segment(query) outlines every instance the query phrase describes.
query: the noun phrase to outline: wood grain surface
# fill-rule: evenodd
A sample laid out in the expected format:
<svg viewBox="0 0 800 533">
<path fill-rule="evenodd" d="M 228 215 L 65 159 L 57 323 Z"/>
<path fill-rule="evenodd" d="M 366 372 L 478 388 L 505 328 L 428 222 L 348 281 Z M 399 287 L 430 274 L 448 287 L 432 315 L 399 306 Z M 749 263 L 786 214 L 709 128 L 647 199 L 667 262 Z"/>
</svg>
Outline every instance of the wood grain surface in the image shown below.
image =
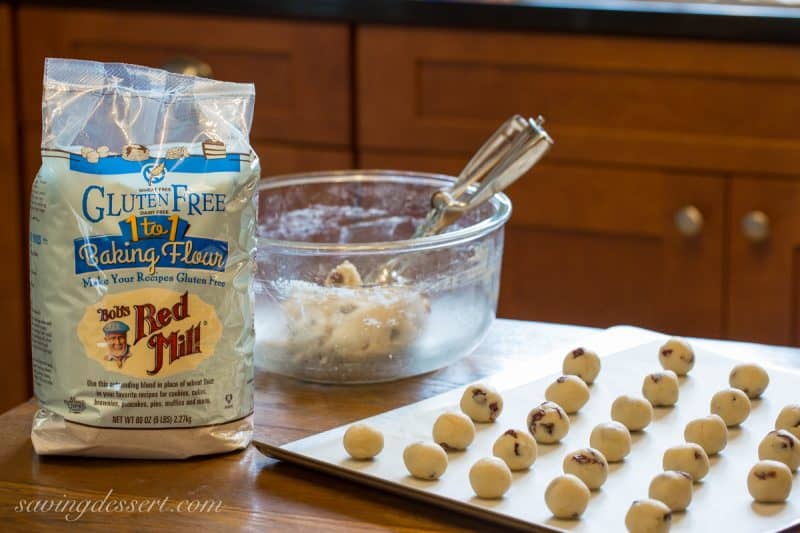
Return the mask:
<svg viewBox="0 0 800 533">
<path fill-rule="evenodd" d="M 359 26 L 356 35 L 357 90 L 360 103 L 357 124 L 360 148 L 454 153 L 474 149 L 498 123 L 514 113 L 542 114 L 556 143 L 549 158 L 698 170 L 763 172 L 797 174 L 799 137 L 791 117 L 798 111 L 796 93 L 800 86 L 799 47 L 707 42 L 689 40 L 507 32 L 374 26 Z"/>
<path fill-rule="evenodd" d="M 96 501 L 141 501 L 147 498 L 168 499 L 171 506 L 182 500 L 221 502 L 218 512 L 170 512 L 167 505 L 164 512 L 87 512 L 77 521 L 84 530 L 187 531 L 205 530 L 250 531 L 497 531 L 496 526 L 299 467 L 266 458 L 252 447 L 245 451 L 182 461 L 124 460 L 35 456 L 28 436 L 36 406 L 32 400 L 0 416 L 4 435 L 0 443 L 0 531 L 26 531 L 73 529 L 76 524 L 67 522 L 63 512 L 15 512 L 22 502 L 78 500 Z M 518 363 L 571 349 L 597 330 L 573 326 L 503 320 L 497 320 L 482 345 L 471 355 L 443 370 L 398 382 L 364 386 L 330 386 L 305 383 L 265 373 L 256 375 L 256 439 L 276 446 L 451 390 L 490 374 L 514 368 Z M 800 349 L 722 341 L 692 339 L 693 343 L 713 351 L 747 359 L 796 368 L 800 367 Z"/>
<path fill-rule="evenodd" d="M 701 337 L 723 336 L 725 185 L 723 178 L 677 172 L 610 167 L 554 161 L 548 157 L 506 191 L 513 203 L 512 217 L 506 227 L 501 288 L 498 315 L 508 318 L 608 327 L 621 323 L 631 323 L 641 327 Z M 377 152 L 361 153 L 361 165 L 366 168 L 413 169 L 457 175 L 469 157 Z M 674 223 L 675 214 L 685 206 L 696 206 L 705 218 L 701 233 L 693 237 L 684 237 Z"/>
<path fill-rule="evenodd" d="M 27 248 L 23 239 L 23 214 L 28 212 L 21 207 L 22 199 L 17 161 L 18 149 L 17 135 L 16 90 L 14 85 L 12 23 L 12 13 L 9 5 L 0 4 L 0 147 L 4 150 L 0 167 L 0 182 L 3 188 L 3 205 L 0 211 L 0 247 L 5 257 L 0 267 L 0 306 L 2 313 L 0 324 L 0 338 L 4 338 L 3 370 L 0 374 L 0 414 L 31 395 L 27 327 L 27 273 L 24 265 Z"/>
<path fill-rule="evenodd" d="M 158 512 L 86 513 L 78 521 L 85 530 L 129 528 L 139 531 L 154 530 L 195 531 L 201 527 L 206 530 L 333 531 L 466 531 L 494 527 L 470 518 L 372 490 L 328 476 L 266 458 L 252 447 L 242 452 L 182 461 L 122 460 L 36 456 L 28 439 L 36 403 L 29 401 L 0 417 L 5 436 L 0 447 L 0 530 L 33 531 L 74 527 L 60 512 L 14 512 L 22 500 L 103 500 L 111 489 L 110 500 L 138 500 L 169 497 L 170 503 L 182 500 L 222 500 L 219 513 Z M 330 386 L 307 383 L 259 372 L 256 384 L 256 439 L 278 445 L 444 392 L 484 376 L 508 369 L 518 362 L 543 355 L 558 346 L 568 347 L 594 330 L 582 327 L 497 320 L 482 345 L 472 355 L 444 369 L 415 378 L 392 383 L 361 386 Z"/>
</svg>

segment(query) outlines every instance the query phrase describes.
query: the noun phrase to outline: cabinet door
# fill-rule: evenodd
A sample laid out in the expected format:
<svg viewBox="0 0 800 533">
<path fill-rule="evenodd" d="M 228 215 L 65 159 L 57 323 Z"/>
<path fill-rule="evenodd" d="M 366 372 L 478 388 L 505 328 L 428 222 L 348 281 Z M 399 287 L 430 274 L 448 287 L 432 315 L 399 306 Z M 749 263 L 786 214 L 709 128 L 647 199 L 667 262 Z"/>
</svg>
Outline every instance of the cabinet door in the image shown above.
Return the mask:
<svg viewBox="0 0 800 533">
<path fill-rule="evenodd" d="M 502 120 L 515 113 L 544 115 L 556 143 L 551 158 L 686 169 L 781 172 L 795 172 L 800 166 L 800 134 L 795 119 L 800 113 L 800 48 L 794 46 L 717 43 L 672 39 L 618 37 L 410 28 L 365 27 L 357 31 L 357 53 L 359 142 L 365 149 L 458 152 L 474 150 Z M 744 111 L 754 104 L 759 110 L 755 115 Z"/>
<path fill-rule="evenodd" d="M 800 182 L 742 178 L 732 179 L 730 234 L 730 262 L 728 320 L 730 336 L 735 339 L 777 344 L 800 345 L 800 220 Z"/>
<path fill-rule="evenodd" d="M 11 10 L 8 5 L 0 4 L 0 144 L 5 154 L 0 165 L 0 183 L 2 183 L 4 203 L 0 213 L 0 249 L 5 257 L 0 268 L 0 307 L 3 311 L 0 323 L 0 336 L 3 340 L 3 370 L 0 374 L 0 413 L 27 399 L 31 393 L 29 369 L 30 357 L 27 347 L 28 327 L 26 298 L 27 276 L 24 267 L 27 252 L 22 229 L 22 197 L 17 160 L 16 108 L 13 69 L 11 19 Z"/>
<path fill-rule="evenodd" d="M 631 324 L 683 335 L 718 337 L 722 335 L 722 256 L 724 179 L 649 171 L 589 167 L 575 164 L 554 164 L 545 160 L 508 190 L 513 203 L 513 214 L 506 235 L 499 313 L 503 317 L 608 327 L 617 324 Z M 468 158 L 376 152 L 360 153 L 360 163 L 363 168 L 406 169 L 456 174 Z M 692 205 L 703 215 L 702 229 L 695 237 L 686 237 L 677 229 L 674 217 L 678 211 Z"/>
</svg>

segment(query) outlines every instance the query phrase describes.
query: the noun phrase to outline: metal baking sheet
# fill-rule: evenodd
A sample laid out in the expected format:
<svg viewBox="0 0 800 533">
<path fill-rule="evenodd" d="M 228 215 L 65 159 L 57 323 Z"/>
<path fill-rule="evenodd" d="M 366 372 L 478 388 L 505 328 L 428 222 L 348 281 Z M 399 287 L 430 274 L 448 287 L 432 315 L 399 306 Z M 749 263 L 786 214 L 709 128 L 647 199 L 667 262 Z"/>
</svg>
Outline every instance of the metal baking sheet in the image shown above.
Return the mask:
<svg viewBox="0 0 800 533">
<path fill-rule="evenodd" d="M 565 350 L 554 352 L 529 364 L 483 380 L 502 392 L 505 408 L 496 423 L 476 424 L 477 437 L 466 452 L 449 452 L 449 466 L 441 480 L 424 482 L 409 476 L 401 458 L 404 447 L 412 442 L 431 439 L 431 429 L 436 418 L 446 410 L 457 410 L 462 388 L 363 420 L 384 432 L 385 448 L 373 461 L 352 461 L 342 447 L 342 437 L 349 424 L 277 447 L 258 442 L 254 445 L 267 455 L 492 521 L 506 526 L 549 531 L 624 531 L 624 515 L 633 500 L 647 497 L 649 482 L 660 471 L 663 452 L 670 446 L 683 443 L 683 429 L 689 420 L 708 415 L 711 395 L 728 386 L 729 369 L 746 358 L 713 353 L 696 346 L 697 363 L 688 378 L 681 378 L 680 397 L 677 407 L 656 409 L 653 423 L 643 432 L 633 433 L 633 450 L 623 462 L 610 465 L 609 479 L 601 489 L 593 492 L 588 508 L 579 520 L 559 520 L 552 516 L 544 502 L 544 490 L 549 481 L 562 473 L 561 463 L 566 452 L 589 445 L 589 435 L 595 424 L 610 420 L 610 404 L 621 394 L 641 395 L 643 376 L 660 369 L 657 347 L 667 338 L 662 334 L 631 327 L 614 327 L 586 340 L 581 344 L 598 352 L 603 359 L 603 368 L 591 391 L 591 398 L 578 414 L 570 416 L 571 432 L 557 445 L 539 445 L 539 457 L 528 472 L 515 472 L 512 487 L 501 500 L 477 499 L 468 483 L 468 470 L 477 459 L 491 455 L 492 442 L 508 428 L 525 429 L 527 413 L 544 399 L 544 390 L 559 374 Z M 757 444 L 772 427 L 781 407 L 799 399 L 800 371 L 764 364 L 770 375 L 770 384 L 762 399 L 754 401 L 751 414 L 741 427 L 729 430 L 729 445 L 717 456 L 711 458 L 712 469 L 703 481 L 694 485 L 693 501 L 686 512 L 674 513 L 671 531 L 729 531 L 746 532 L 783 531 L 800 525 L 800 475 L 794 474 L 794 488 L 787 502 L 780 504 L 755 504 L 746 489 L 746 475 L 757 459 Z"/>
</svg>

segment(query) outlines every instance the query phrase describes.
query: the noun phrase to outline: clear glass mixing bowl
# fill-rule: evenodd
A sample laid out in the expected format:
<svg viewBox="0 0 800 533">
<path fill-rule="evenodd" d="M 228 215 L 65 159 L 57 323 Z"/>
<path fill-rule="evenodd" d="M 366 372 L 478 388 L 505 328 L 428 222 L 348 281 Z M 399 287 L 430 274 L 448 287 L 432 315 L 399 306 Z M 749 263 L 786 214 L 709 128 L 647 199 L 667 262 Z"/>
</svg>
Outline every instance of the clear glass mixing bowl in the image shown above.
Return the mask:
<svg viewBox="0 0 800 533">
<path fill-rule="evenodd" d="M 501 192 L 438 235 L 411 240 L 414 230 L 424 219 L 432 192 L 452 185 L 454 178 L 441 175 L 387 171 L 345 171 L 284 176 L 265 180 L 259 186 L 257 269 L 255 285 L 256 317 L 256 363 L 267 370 L 309 381 L 332 383 L 367 383 L 393 380 L 435 370 L 468 354 L 480 343 L 496 315 L 503 247 L 503 228 L 511 213 L 510 200 Z M 366 287 L 325 287 L 329 272 L 347 260 L 359 270 Z M 393 258 L 402 269 L 403 282 L 388 286 L 367 283 L 371 275 Z"/>
</svg>

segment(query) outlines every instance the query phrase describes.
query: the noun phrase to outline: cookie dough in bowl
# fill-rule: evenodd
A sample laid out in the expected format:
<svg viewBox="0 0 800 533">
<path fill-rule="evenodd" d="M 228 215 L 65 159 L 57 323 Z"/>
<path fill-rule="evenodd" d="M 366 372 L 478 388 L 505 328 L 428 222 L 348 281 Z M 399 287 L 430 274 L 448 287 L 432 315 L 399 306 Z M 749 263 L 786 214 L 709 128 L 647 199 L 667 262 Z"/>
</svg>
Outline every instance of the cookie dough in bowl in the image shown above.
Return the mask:
<svg viewBox="0 0 800 533">
<path fill-rule="evenodd" d="M 433 193 L 453 186 L 454 177 L 386 171 L 344 171 L 276 177 L 259 183 L 256 262 L 257 270 L 254 284 L 256 341 L 254 351 L 256 364 L 265 370 L 313 382 L 358 384 L 390 381 L 438 369 L 460 359 L 479 345 L 495 318 L 503 247 L 503 227 L 510 214 L 510 201 L 502 194 L 494 195 L 436 235 L 414 238 L 415 231 L 425 220 Z"/>
<path fill-rule="evenodd" d="M 331 364 L 350 362 L 381 360 L 386 354 L 400 353 L 412 343 L 420 333 L 430 310 L 430 303 L 425 296 L 410 289 L 377 287 L 367 288 L 347 286 L 321 286 L 296 280 L 292 285 L 283 307 L 287 319 L 288 335 L 287 343 L 296 364 L 324 362 Z"/>
</svg>

